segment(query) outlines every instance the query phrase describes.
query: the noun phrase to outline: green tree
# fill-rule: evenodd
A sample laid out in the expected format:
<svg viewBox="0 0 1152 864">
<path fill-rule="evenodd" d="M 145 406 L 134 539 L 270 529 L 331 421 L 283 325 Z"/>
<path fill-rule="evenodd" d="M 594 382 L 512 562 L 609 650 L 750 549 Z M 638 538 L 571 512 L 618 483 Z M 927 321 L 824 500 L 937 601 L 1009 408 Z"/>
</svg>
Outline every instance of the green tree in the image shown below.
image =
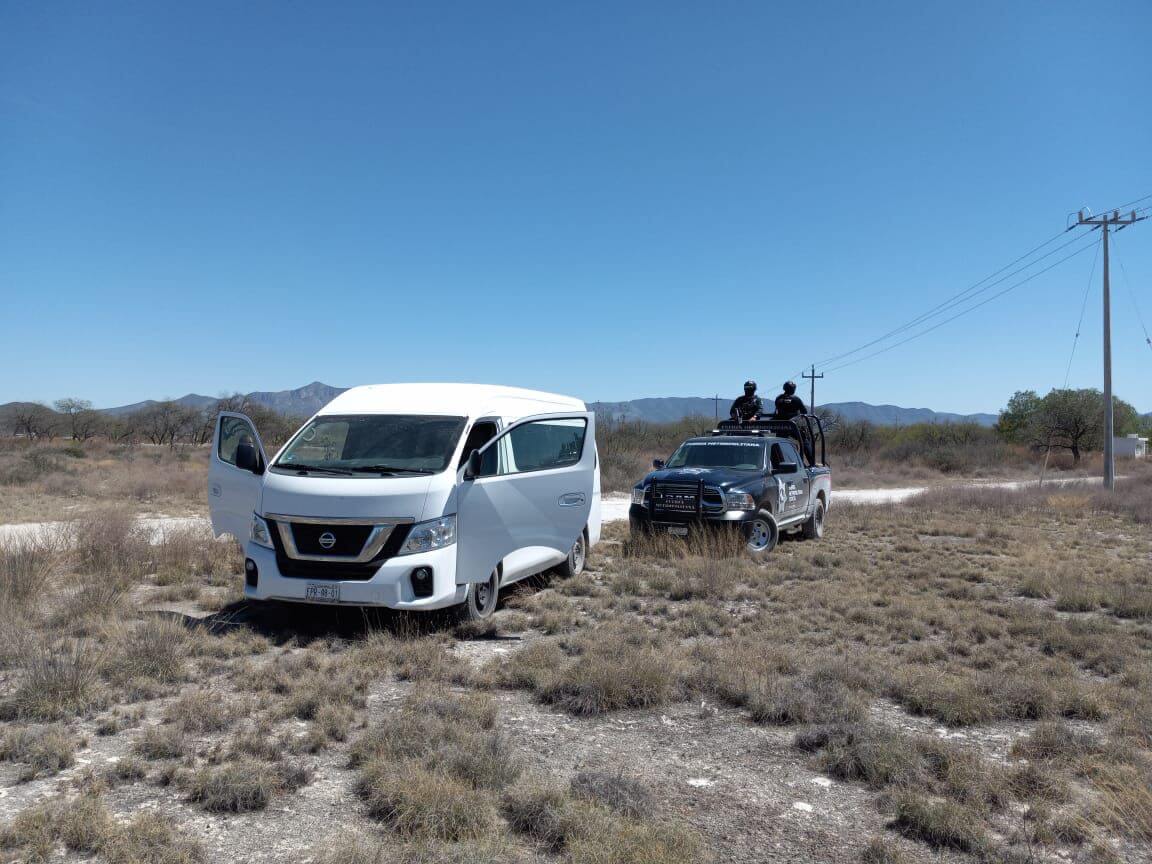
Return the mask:
<svg viewBox="0 0 1152 864">
<path fill-rule="evenodd" d="M 1079 462 L 1083 453 L 1102 449 L 1104 434 L 1104 397 L 1098 389 L 1054 389 L 1040 399 L 1034 391 L 1018 391 L 1009 401 L 998 422 L 998 431 L 1009 441 L 1028 445 L 1040 451 L 1067 450 L 1072 454 L 1074 462 Z M 1138 429 L 1140 417 L 1131 404 L 1113 397 L 1114 433 L 1121 436 Z"/>
<path fill-rule="evenodd" d="M 1000 414 L 997 425 L 997 430 L 1006 441 L 1019 444 L 1032 444 L 1032 426 L 1039 410 L 1041 399 L 1035 391 L 1026 391 L 1017 391 L 1011 398 L 1006 407 Z"/>
</svg>

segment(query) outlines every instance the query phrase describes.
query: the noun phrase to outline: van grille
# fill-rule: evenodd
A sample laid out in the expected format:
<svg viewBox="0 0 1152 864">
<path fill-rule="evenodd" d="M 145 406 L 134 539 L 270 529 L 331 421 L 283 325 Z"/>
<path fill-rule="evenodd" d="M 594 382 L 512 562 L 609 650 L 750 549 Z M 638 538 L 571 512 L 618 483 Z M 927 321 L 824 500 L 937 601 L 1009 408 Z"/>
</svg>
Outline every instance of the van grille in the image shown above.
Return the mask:
<svg viewBox="0 0 1152 864">
<path fill-rule="evenodd" d="M 320 561 L 306 560 L 289 557 L 286 553 L 280 533 L 274 521 L 268 520 L 276 557 L 277 567 L 281 575 L 290 578 L 300 578 L 314 580 L 366 581 L 372 578 L 382 565 L 398 552 L 407 538 L 411 526 L 407 524 L 396 525 L 381 550 L 371 561 L 364 563 L 353 563 L 341 561 Z M 293 531 L 293 538 L 298 545 L 301 535 L 296 531 L 305 523 L 289 523 Z M 361 528 L 366 526 L 308 526 L 320 528 Z M 351 554 L 356 555 L 363 546 L 363 540 Z M 327 554 L 339 554 L 332 550 L 326 550 Z M 306 554 L 314 554 L 301 549 Z"/>
<path fill-rule="evenodd" d="M 330 525 L 294 522 L 289 524 L 298 553 L 309 555 L 326 555 L 348 557 L 359 556 L 373 528 L 371 525 L 348 525 L 334 524 Z"/>
</svg>

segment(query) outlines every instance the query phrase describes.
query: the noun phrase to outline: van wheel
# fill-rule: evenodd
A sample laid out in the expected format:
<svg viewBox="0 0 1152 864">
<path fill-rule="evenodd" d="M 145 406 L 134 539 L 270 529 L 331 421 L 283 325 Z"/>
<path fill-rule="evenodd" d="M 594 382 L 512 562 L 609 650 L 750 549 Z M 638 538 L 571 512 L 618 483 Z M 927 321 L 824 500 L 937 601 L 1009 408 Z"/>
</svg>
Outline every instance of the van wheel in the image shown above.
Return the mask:
<svg viewBox="0 0 1152 864">
<path fill-rule="evenodd" d="M 484 621 L 491 617 L 497 607 L 499 588 L 499 571 L 493 571 L 488 581 L 469 584 L 465 602 L 456 607 L 456 614 L 459 621 Z"/>
<path fill-rule="evenodd" d="M 582 531 L 570 550 L 566 559 L 554 568 L 554 572 L 561 578 L 570 578 L 578 575 L 583 572 L 586 563 L 587 549 L 587 537 L 586 532 Z"/>
<path fill-rule="evenodd" d="M 759 560 L 766 557 L 775 547 L 779 540 L 779 530 L 775 519 L 769 514 L 761 512 L 755 519 L 745 523 L 744 527 L 745 549 L 755 559 Z"/>
<path fill-rule="evenodd" d="M 804 523 L 803 530 L 803 535 L 804 539 L 821 539 L 824 535 L 825 509 L 823 500 L 818 498 L 812 515 L 808 521 Z"/>
</svg>

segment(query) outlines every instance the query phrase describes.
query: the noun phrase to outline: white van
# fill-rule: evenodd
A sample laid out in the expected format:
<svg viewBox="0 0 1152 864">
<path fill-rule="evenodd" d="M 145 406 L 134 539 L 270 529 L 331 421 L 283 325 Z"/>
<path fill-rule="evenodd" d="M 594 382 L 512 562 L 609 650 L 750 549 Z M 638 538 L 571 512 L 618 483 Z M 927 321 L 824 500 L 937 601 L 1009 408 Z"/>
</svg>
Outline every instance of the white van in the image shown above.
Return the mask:
<svg viewBox="0 0 1152 864">
<path fill-rule="evenodd" d="M 500 386 L 461 384 L 397 384 L 354 387 L 324 406 L 269 459 L 248 416 L 222 411 L 215 429 L 209 474 L 209 500 L 214 533 L 234 535 L 245 548 L 245 595 L 251 599 L 347 604 L 422 611 L 455 606 L 466 619 L 486 619 L 495 609 L 499 587 L 553 568 L 572 574 L 582 571 L 587 550 L 600 538 L 600 481 L 593 415 L 578 398 Z"/>
</svg>

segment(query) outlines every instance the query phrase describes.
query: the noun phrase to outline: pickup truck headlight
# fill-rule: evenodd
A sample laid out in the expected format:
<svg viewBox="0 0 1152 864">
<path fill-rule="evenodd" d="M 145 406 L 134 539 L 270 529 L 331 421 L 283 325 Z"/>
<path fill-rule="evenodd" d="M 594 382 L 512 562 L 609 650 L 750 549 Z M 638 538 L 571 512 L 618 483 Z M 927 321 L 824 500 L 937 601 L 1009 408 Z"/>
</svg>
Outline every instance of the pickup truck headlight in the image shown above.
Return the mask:
<svg viewBox="0 0 1152 864">
<path fill-rule="evenodd" d="M 751 494 L 743 492 L 729 492 L 725 494 L 725 501 L 726 509 L 731 510 L 756 510 L 756 503 L 754 498 Z"/>
<path fill-rule="evenodd" d="M 456 514 L 418 523 L 411 528 L 405 542 L 397 554 L 406 555 L 430 551 L 446 547 L 456 542 Z"/>
<path fill-rule="evenodd" d="M 250 529 L 250 540 L 257 545 L 267 548 L 273 548 L 273 543 L 271 537 L 269 526 L 265 519 L 254 513 L 253 516 Z"/>
<path fill-rule="evenodd" d="M 633 487 L 631 495 L 631 503 L 635 505 L 645 506 L 646 487 L 640 486 L 642 487 Z"/>
</svg>

